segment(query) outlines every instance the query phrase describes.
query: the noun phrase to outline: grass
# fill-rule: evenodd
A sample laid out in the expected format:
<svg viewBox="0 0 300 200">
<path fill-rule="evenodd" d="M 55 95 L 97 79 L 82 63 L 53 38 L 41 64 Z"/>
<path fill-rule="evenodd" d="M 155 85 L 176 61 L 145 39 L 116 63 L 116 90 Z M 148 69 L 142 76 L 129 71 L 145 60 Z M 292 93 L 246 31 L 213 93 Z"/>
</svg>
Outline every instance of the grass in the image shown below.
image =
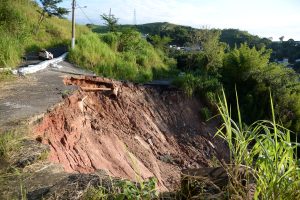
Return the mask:
<svg viewBox="0 0 300 200">
<path fill-rule="evenodd" d="M 9 158 L 10 155 L 20 147 L 20 142 L 21 138 L 17 133 L 13 132 L 6 132 L 0 134 L 0 159 L 5 159 Z"/>
<path fill-rule="evenodd" d="M 95 187 L 90 187 L 85 194 L 83 199 L 90 200 L 101 200 L 114 199 L 121 200 L 125 199 L 140 200 L 148 200 L 157 198 L 158 196 L 156 185 L 156 181 L 157 182 L 155 178 L 151 178 L 149 179 L 144 181 L 140 183 L 136 183 L 126 180 L 121 180 L 112 185 L 112 187 L 109 191 L 108 189 L 101 186 Z"/>
<path fill-rule="evenodd" d="M 270 102 L 272 114 L 272 121 L 264 120 L 257 121 L 249 126 L 243 125 L 239 108 L 237 105 L 238 115 L 238 123 L 233 121 L 230 113 L 230 109 L 226 101 L 224 92 L 221 100 L 220 98 L 219 111 L 223 121 L 223 126 L 216 134 L 226 140 L 230 150 L 230 163 L 223 166 L 227 171 L 229 178 L 229 184 L 227 190 L 228 198 L 247 198 L 251 187 L 254 199 L 300 199 L 300 171 L 296 154 L 298 143 L 291 142 L 290 131 L 281 126 L 276 122 L 272 98 Z M 238 105 L 238 98 L 236 94 L 237 104 Z M 252 188 L 255 184 L 255 189 Z"/>
<path fill-rule="evenodd" d="M 68 57 L 71 62 L 95 72 L 99 75 L 116 79 L 126 80 L 138 82 L 146 82 L 152 80 L 155 75 L 156 78 L 159 71 L 168 71 L 169 67 L 172 63 L 172 61 L 167 59 L 162 52 L 154 49 L 154 47 L 145 40 L 141 38 L 140 34 L 134 31 L 129 32 L 119 33 L 109 33 L 100 35 L 95 33 L 86 34 L 78 38 L 76 48 L 70 52 L 69 57 Z"/>
<path fill-rule="evenodd" d="M 26 52 L 35 51 L 44 48 L 60 45 L 68 45 L 71 37 L 71 22 L 65 19 L 60 19 L 56 17 L 46 18 L 42 24 L 38 33 L 34 34 L 39 17 L 39 13 L 36 11 L 40 9 L 34 1 L 26 0 L 11 1 L 9 0 L 0 0 L 0 67 L 7 67 L 14 68 L 22 61 L 22 57 Z M 90 31 L 87 27 L 78 25 L 76 28 L 76 34 L 79 36 Z"/>
<path fill-rule="evenodd" d="M 13 74 L 9 71 L 2 71 L 4 72 L 0 72 L 0 82 L 5 81 L 9 81 L 14 79 L 14 78 Z"/>
</svg>

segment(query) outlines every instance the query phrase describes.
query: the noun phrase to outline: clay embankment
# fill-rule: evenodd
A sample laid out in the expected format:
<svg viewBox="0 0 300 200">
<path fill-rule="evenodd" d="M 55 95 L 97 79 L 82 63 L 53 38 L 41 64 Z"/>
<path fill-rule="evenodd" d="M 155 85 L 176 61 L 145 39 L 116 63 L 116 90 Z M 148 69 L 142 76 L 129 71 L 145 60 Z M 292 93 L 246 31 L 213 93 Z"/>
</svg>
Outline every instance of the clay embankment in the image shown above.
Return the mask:
<svg viewBox="0 0 300 200">
<path fill-rule="evenodd" d="M 90 92 L 78 91 L 67 98 L 51 112 L 47 114 L 36 128 L 37 139 L 50 146 L 51 150 L 49 159 L 54 162 L 62 164 L 67 172 L 74 172 L 89 173 L 99 169 L 105 169 L 109 175 L 136 180 L 140 177 L 144 179 L 153 176 L 157 177 L 161 190 L 171 189 L 179 183 L 180 177 L 180 170 L 186 168 L 194 168 L 206 166 L 214 153 L 214 149 L 208 140 L 215 131 L 203 123 L 200 114 L 201 104 L 195 99 L 186 97 L 181 92 L 155 87 L 134 85 L 129 83 L 113 82 L 107 79 L 98 78 L 98 81 L 111 82 L 113 87 L 118 88 L 117 98 L 111 91 Z M 109 87 L 105 83 L 102 88 Z"/>
</svg>

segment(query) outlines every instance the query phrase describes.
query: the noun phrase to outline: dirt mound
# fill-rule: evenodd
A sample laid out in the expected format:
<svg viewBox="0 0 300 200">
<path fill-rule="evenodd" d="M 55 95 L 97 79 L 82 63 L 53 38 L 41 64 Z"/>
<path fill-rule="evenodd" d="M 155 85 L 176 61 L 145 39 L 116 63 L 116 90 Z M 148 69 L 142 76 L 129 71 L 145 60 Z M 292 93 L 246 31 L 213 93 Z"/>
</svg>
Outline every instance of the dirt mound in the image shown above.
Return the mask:
<svg viewBox="0 0 300 200">
<path fill-rule="evenodd" d="M 207 166 L 214 153 L 213 142 L 209 141 L 210 133 L 216 132 L 203 123 L 200 114 L 201 105 L 197 100 L 185 97 L 181 92 L 155 87 L 134 85 L 128 83 L 114 82 L 114 86 L 118 88 L 118 97 L 111 96 L 109 91 L 93 92 L 78 91 L 67 98 L 51 112 L 47 114 L 35 130 L 38 140 L 45 144 L 49 144 L 51 149 L 49 159 L 56 163 L 61 163 L 67 172 L 89 173 L 99 169 L 105 170 L 111 176 L 126 178 L 135 181 L 140 178 L 145 179 L 153 176 L 157 177 L 161 190 L 173 189 L 179 182 L 181 169 Z"/>
</svg>

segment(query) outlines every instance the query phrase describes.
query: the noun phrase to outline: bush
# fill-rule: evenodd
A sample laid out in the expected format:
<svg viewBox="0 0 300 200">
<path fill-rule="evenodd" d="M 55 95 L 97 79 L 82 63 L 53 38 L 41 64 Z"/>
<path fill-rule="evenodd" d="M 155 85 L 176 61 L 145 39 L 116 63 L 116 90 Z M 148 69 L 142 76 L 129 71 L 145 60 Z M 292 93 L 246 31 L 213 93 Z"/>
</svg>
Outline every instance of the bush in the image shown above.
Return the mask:
<svg viewBox="0 0 300 200">
<path fill-rule="evenodd" d="M 168 67 L 164 63 L 164 58 L 161 52 L 157 52 L 146 40 L 142 39 L 140 34 L 134 31 L 126 31 L 122 33 L 108 33 L 99 35 L 95 33 L 92 33 L 84 35 L 78 39 L 76 48 L 70 51 L 69 60 L 74 63 L 94 71 L 99 75 L 117 79 L 134 81 L 139 82 L 146 82 L 152 80 L 153 76 L 153 71 L 166 70 L 168 71 Z"/>
<path fill-rule="evenodd" d="M 196 92 L 199 87 L 201 83 L 199 82 L 201 82 L 200 78 L 197 77 L 192 74 L 184 74 L 183 76 L 179 76 L 176 80 L 175 78 L 174 84 L 180 88 L 190 97 Z"/>
</svg>

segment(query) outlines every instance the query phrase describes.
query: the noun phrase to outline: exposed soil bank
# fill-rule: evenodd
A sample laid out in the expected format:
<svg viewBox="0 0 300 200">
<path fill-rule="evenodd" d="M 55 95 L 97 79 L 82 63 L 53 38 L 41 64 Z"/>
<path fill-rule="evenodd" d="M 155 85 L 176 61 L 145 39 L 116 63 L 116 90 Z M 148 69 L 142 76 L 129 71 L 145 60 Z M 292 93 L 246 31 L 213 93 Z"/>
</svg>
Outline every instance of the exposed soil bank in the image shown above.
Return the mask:
<svg viewBox="0 0 300 200">
<path fill-rule="evenodd" d="M 50 146 L 51 150 L 49 158 L 53 162 L 62 164 L 67 172 L 74 172 L 89 173 L 101 168 L 112 176 L 125 178 L 136 181 L 140 177 L 144 179 L 153 176 L 158 178 L 160 190 L 173 189 L 179 182 L 181 169 L 188 168 L 194 168 L 207 166 L 215 151 L 212 145 L 219 146 L 210 139 L 215 130 L 203 123 L 200 114 L 201 105 L 197 100 L 185 97 L 181 92 L 157 88 L 133 85 L 127 83 L 113 82 L 119 86 L 119 93 L 117 98 L 113 98 L 105 92 L 86 92 L 78 91 L 66 99 L 52 111 L 48 113 L 36 128 L 37 139 Z"/>
</svg>

